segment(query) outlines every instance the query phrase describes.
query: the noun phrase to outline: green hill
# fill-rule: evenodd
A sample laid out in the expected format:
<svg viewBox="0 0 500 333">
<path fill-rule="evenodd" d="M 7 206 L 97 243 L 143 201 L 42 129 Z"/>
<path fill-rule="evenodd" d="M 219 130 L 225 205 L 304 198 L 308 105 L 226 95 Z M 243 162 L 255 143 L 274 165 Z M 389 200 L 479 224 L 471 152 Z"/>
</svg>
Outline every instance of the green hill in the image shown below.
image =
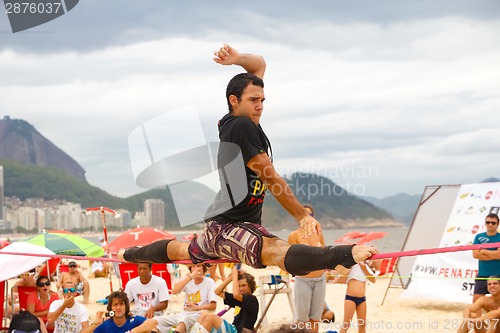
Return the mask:
<svg viewBox="0 0 500 333">
<path fill-rule="evenodd" d="M 83 208 L 88 207 L 105 206 L 114 209 L 126 209 L 132 213 L 143 210 L 143 204 L 144 200 L 153 198 L 162 199 L 165 203 L 166 228 L 171 229 L 179 228 L 179 223 L 169 189 L 154 189 L 126 198 L 115 197 L 83 180 L 72 177 L 54 168 L 27 165 L 12 161 L 0 160 L 0 164 L 4 169 L 4 186 L 5 196 L 17 197 L 23 200 L 30 198 L 42 198 L 48 200 L 63 200 L 81 204 Z M 390 214 L 370 203 L 348 193 L 341 187 L 326 178 L 314 175 L 297 173 L 287 180 L 300 202 L 313 204 L 318 219 L 326 226 L 335 227 L 344 227 L 343 221 L 357 221 L 361 223 L 367 219 L 384 220 L 392 220 Z M 263 215 L 266 226 L 270 228 L 287 228 L 296 226 L 296 222 L 287 214 L 272 195 L 268 194 L 265 202 Z M 187 197 L 188 203 L 194 207 L 209 198 L 214 197 L 214 192 L 204 185 L 197 183 L 191 183 L 186 191 L 193 194 Z"/>
</svg>

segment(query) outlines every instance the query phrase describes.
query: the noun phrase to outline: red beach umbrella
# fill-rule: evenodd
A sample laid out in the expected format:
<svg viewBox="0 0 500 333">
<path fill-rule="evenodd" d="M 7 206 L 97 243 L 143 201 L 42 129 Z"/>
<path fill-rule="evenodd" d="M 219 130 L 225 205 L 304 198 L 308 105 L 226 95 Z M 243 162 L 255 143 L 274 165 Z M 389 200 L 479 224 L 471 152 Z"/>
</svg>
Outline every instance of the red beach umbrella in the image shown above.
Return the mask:
<svg viewBox="0 0 500 333">
<path fill-rule="evenodd" d="M 135 246 L 143 246 L 162 239 L 176 239 L 175 236 L 165 231 L 156 228 L 140 227 L 127 231 L 112 241 L 108 245 L 108 253 L 114 253 L 118 252 L 121 248 L 127 248 Z"/>
<path fill-rule="evenodd" d="M 336 240 L 335 239 L 335 243 L 339 243 L 352 242 L 354 239 L 363 237 L 363 236 L 367 234 L 364 232 L 357 231 L 353 231 L 345 234 Z"/>
<path fill-rule="evenodd" d="M 385 232 L 371 232 L 369 233 L 364 235 L 360 240 L 355 243 L 360 244 L 362 244 L 371 242 L 375 240 L 380 239 L 386 236 L 388 234 Z"/>
<path fill-rule="evenodd" d="M 11 242 L 6 241 L 8 240 L 0 239 L 0 249 L 1 249 L 11 244 L 9 243 Z"/>
</svg>

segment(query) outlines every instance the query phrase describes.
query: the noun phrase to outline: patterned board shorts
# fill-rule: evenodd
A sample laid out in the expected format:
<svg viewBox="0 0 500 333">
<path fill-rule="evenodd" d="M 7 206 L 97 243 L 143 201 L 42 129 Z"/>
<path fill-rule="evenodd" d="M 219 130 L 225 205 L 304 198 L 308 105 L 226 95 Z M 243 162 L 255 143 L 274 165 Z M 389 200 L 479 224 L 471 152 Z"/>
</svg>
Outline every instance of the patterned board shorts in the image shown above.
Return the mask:
<svg viewBox="0 0 500 333">
<path fill-rule="evenodd" d="M 261 261 L 261 254 L 263 237 L 275 238 L 276 236 L 270 233 L 261 225 L 249 222 L 222 223 L 212 220 L 208 220 L 205 225 L 205 231 L 198 237 L 192 240 L 189 246 L 189 250 L 191 259 L 195 264 L 209 260 L 220 259 L 236 260 L 255 268 L 265 268 Z"/>
</svg>

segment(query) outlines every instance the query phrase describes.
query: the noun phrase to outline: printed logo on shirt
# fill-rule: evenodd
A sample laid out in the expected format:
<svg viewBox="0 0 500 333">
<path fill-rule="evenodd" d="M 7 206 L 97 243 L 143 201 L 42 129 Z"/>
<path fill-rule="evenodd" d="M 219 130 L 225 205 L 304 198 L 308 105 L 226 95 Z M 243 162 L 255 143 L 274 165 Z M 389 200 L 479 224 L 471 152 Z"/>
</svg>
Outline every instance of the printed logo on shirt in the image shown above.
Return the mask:
<svg viewBox="0 0 500 333">
<path fill-rule="evenodd" d="M 156 295 L 155 292 L 146 292 L 144 293 L 138 293 L 137 296 L 137 300 L 139 300 L 140 305 L 144 308 L 149 309 L 150 305 L 151 302 L 156 299 Z"/>
<path fill-rule="evenodd" d="M 201 295 L 199 291 L 195 292 L 197 293 L 189 294 L 187 296 L 188 304 L 200 304 L 201 302 Z"/>
<path fill-rule="evenodd" d="M 77 332 L 77 318 L 75 315 L 63 312 L 59 317 L 56 322 L 57 322 L 57 333 Z"/>
</svg>

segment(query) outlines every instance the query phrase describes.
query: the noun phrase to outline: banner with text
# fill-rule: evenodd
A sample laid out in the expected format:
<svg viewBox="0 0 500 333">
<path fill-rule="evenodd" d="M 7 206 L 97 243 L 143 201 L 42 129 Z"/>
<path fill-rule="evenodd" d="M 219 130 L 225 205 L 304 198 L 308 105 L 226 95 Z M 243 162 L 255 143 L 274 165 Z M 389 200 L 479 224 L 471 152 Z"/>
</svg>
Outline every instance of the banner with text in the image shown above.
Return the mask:
<svg viewBox="0 0 500 333">
<path fill-rule="evenodd" d="M 472 256 L 471 251 L 463 251 L 431 255 L 419 256 L 416 260 L 411 273 L 411 277 L 402 297 L 413 298 L 426 298 L 456 302 L 471 303 L 474 285 L 474 278 L 477 273 L 478 262 Z M 498 214 L 500 206 L 500 183 L 486 183 L 462 185 L 460 189 L 438 247 L 445 247 L 461 245 L 471 245 L 477 233 L 485 232 L 484 219 L 490 213 Z M 429 233 L 436 232 L 429 225 Z"/>
</svg>

